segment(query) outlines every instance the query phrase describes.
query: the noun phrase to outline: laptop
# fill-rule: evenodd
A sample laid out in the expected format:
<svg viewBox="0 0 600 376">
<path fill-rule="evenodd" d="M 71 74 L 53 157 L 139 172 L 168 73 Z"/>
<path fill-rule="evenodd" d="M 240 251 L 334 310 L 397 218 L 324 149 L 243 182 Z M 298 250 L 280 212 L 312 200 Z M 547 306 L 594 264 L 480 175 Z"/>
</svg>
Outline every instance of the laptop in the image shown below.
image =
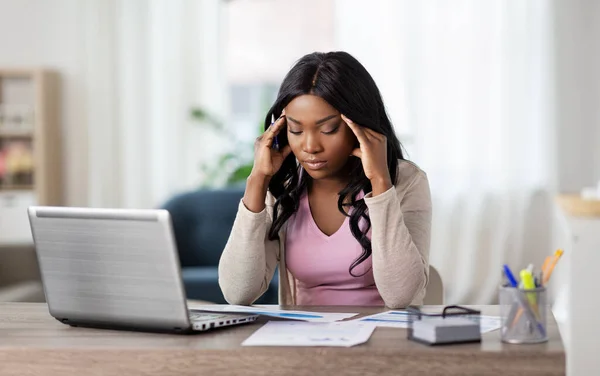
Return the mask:
<svg viewBox="0 0 600 376">
<path fill-rule="evenodd" d="M 50 314 L 60 322 L 72 326 L 177 333 L 187 333 L 252 322 L 259 316 L 250 314 L 228 314 L 193 311 L 188 309 L 169 212 L 165 210 L 151 209 L 138 210 L 33 206 L 27 209 L 46 299 Z"/>
</svg>

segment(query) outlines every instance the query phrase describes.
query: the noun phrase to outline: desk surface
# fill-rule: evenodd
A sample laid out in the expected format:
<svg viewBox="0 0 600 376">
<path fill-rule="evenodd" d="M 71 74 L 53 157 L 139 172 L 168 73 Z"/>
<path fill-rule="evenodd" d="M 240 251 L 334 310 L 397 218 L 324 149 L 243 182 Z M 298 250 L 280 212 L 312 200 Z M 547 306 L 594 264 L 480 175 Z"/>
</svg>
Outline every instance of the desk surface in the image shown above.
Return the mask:
<svg viewBox="0 0 600 376">
<path fill-rule="evenodd" d="M 36 303 L 0 303 L 0 375 L 42 375 L 75 374 L 98 375 L 194 375 L 203 374 L 212 376 L 241 374 L 248 375 L 331 375 L 335 374 L 354 375 L 498 375 L 523 374 L 532 375 L 565 375 L 565 354 L 556 323 L 550 313 L 548 320 L 549 343 L 533 345 L 512 345 L 500 343 L 498 330 L 484 334 L 482 343 L 434 347 L 430 347 L 406 340 L 406 329 L 377 328 L 368 343 L 350 348 L 332 348 L 320 347 L 304 348 L 242 347 L 240 343 L 264 323 L 262 318 L 255 323 L 190 335 L 173 335 L 77 328 L 63 325 L 49 315 L 46 304 Z M 358 312 L 364 315 L 384 311 L 380 308 L 340 307 L 293 307 L 299 309 L 328 312 Z M 499 314 L 497 306 L 479 306 L 483 314 L 494 315 Z"/>
</svg>

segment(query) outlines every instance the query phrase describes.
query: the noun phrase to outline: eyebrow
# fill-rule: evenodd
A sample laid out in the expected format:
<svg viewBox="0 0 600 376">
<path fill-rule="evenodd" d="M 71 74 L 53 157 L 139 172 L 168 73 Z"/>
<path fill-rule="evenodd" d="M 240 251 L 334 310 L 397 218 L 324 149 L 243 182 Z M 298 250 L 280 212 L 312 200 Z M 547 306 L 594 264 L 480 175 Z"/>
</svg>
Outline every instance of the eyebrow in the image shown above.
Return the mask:
<svg viewBox="0 0 600 376">
<path fill-rule="evenodd" d="M 333 115 L 328 116 L 319 120 L 314 123 L 317 125 L 319 125 L 329 120 L 338 116 L 337 114 L 333 114 Z M 300 124 L 298 125 L 303 125 L 301 122 L 291 117 L 286 115 L 286 118 L 295 123 Z"/>
</svg>

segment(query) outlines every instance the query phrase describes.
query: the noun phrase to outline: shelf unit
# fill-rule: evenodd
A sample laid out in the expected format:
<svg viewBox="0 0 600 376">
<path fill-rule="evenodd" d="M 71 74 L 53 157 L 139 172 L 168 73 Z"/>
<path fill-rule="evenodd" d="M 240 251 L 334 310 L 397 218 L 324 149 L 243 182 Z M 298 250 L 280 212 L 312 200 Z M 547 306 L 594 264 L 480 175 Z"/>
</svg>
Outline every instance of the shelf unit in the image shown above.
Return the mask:
<svg viewBox="0 0 600 376">
<path fill-rule="evenodd" d="M 26 208 L 31 205 L 63 205 L 60 111 L 60 94 L 59 77 L 56 71 L 45 69 L 4 69 L 0 67 L 0 246 L 4 244 L 22 244 L 31 243 L 31 236 Z"/>
</svg>

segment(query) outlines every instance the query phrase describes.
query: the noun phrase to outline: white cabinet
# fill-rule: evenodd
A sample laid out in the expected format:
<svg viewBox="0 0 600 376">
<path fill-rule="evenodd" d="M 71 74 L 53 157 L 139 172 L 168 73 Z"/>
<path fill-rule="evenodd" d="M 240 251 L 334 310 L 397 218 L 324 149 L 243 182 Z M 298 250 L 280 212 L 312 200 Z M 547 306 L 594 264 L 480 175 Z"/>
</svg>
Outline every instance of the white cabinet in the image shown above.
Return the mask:
<svg viewBox="0 0 600 376">
<path fill-rule="evenodd" d="M 572 216 L 563 212 L 562 224 L 560 230 L 563 234 L 565 253 L 565 264 L 560 266 L 566 269 L 560 279 L 551 283 L 560 282 L 560 286 L 553 310 L 559 323 L 567 351 L 567 376 L 600 375 L 600 357 L 597 352 L 600 344 L 600 218 L 584 218 Z"/>
<path fill-rule="evenodd" d="M 31 191 L 7 191 L 5 192 L 0 192 L 0 237 L 2 244 L 28 244 L 33 243 L 27 213 L 27 207 L 36 204 L 35 194 Z"/>
</svg>

